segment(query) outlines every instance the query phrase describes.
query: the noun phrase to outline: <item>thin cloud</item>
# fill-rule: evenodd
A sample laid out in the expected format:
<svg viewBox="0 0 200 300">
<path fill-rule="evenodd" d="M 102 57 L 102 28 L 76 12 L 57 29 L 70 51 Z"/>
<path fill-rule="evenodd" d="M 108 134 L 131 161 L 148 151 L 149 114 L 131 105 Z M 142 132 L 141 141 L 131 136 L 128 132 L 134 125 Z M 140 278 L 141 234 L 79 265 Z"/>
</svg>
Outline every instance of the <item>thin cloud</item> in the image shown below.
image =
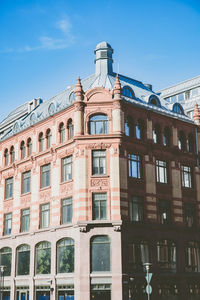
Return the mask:
<svg viewBox="0 0 200 300">
<path fill-rule="evenodd" d="M 56 27 L 62 31 L 63 33 L 68 35 L 71 34 L 71 30 L 72 26 L 68 18 L 64 18 L 66 19 L 59 20 L 56 24 Z"/>
</svg>

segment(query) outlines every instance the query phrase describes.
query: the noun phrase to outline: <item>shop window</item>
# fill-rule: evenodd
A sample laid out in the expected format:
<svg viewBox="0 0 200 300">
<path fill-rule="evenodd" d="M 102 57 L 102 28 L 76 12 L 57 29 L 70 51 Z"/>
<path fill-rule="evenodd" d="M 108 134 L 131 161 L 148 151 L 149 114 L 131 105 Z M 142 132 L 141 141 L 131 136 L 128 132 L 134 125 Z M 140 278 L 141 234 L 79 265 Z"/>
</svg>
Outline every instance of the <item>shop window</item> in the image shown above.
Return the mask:
<svg viewBox="0 0 200 300">
<path fill-rule="evenodd" d="M 26 244 L 22 245 L 20 245 L 17 249 L 17 275 L 29 275 L 30 267 L 30 246 Z"/>
<path fill-rule="evenodd" d="M 69 157 L 62 158 L 62 179 L 61 177 L 62 182 L 66 182 L 67 181 L 72 180 L 72 156 L 67 156 Z"/>
<path fill-rule="evenodd" d="M 57 273 L 69 273 L 74 272 L 74 240 L 70 238 L 67 238 L 62 240 L 57 243 Z"/>
<path fill-rule="evenodd" d="M 174 271 L 176 271 L 176 247 L 174 242 L 167 240 L 162 240 L 157 242 L 157 258 L 159 266 L 161 270 Z"/>
<path fill-rule="evenodd" d="M 42 204 L 40 207 L 40 228 L 45 228 L 49 227 L 50 217 L 50 204 L 48 203 L 46 204 Z"/>
<path fill-rule="evenodd" d="M 60 139 L 60 143 L 63 143 L 65 140 L 65 128 L 64 123 L 61 123 L 59 126 L 59 131 Z"/>
<path fill-rule="evenodd" d="M 129 173 L 129 177 L 141 179 L 142 177 L 142 160 L 140 155 L 130 154 L 129 152 L 128 157 L 128 163 Z"/>
<path fill-rule="evenodd" d="M 140 222 L 142 222 L 144 219 L 144 203 L 143 198 L 136 196 L 132 196 L 130 202 L 130 217 L 131 221 Z"/>
<path fill-rule="evenodd" d="M 101 236 L 96 236 L 91 239 L 91 272 L 103 272 L 110 271 L 110 240 L 108 236 L 104 236 L 99 235 Z"/>
<path fill-rule="evenodd" d="M 29 231 L 30 221 L 30 208 L 26 208 L 26 209 L 21 210 L 21 232 L 27 232 Z"/>
<path fill-rule="evenodd" d="M 3 264 L 4 268 L 4 276 L 10 276 L 11 274 L 12 257 L 12 249 L 8 247 L 5 247 L 0 249 L 0 261 L 2 266 Z"/>
<path fill-rule="evenodd" d="M 181 166 L 182 178 L 182 187 L 191 188 L 192 188 L 193 183 L 192 176 L 192 171 L 191 167 L 187 166 Z"/>
<path fill-rule="evenodd" d="M 50 274 L 51 272 L 51 244 L 48 242 L 42 242 L 36 245 L 36 274 Z"/>
<path fill-rule="evenodd" d="M 106 173 L 106 151 L 104 150 L 93 150 L 92 153 L 92 175 L 105 175 Z"/>
<path fill-rule="evenodd" d="M 95 115 L 91 117 L 90 116 L 89 126 L 90 130 L 90 134 L 98 135 L 99 134 L 107 134 L 108 132 L 108 117 L 106 115 L 98 114 L 100 115 Z"/>
<path fill-rule="evenodd" d="M 22 173 L 22 194 L 25 194 L 30 192 L 31 190 L 31 171 L 27 171 L 27 172 Z"/>
<path fill-rule="evenodd" d="M 171 210 L 170 201 L 164 200 L 159 200 L 158 203 L 158 217 L 160 224 L 170 224 L 171 220 Z"/>
<path fill-rule="evenodd" d="M 150 262 L 149 251 L 149 247 L 147 242 L 145 241 L 136 241 L 132 243 L 129 243 L 128 246 L 128 266 L 129 272 L 132 272 L 136 270 L 138 271 L 142 271 L 144 263 L 148 263 Z"/>
<path fill-rule="evenodd" d="M 156 160 L 156 178 L 158 183 L 168 183 L 168 166 L 166 161 Z"/>
<path fill-rule="evenodd" d="M 73 206 L 72 205 L 72 197 L 64 199 L 60 200 L 62 201 L 62 208 L 61 206 L 62 213 L 61 218 L 62 216 L 62 222 L 60 223 L 64 224 L 67 223 L 71 223 L 72 221 Z"/>
<path fill-rule="evenodd" d="M 50 164 L 47 164 L 41 167 L 41 188 L 44 188 L 50 186 Z"/>
<path fill-rule="evenodd" d="M 93 220 L 105 220 L 107 217 L 107 194 L 105 193 L 93 193 L 92 198 L 92 206 L 93 216 Z"/>
<path fill-rule="evenodd" d="M 189 272 L 200 272 L 200 246 L 199 242 L 196 242 L 192 241 L 187 243 L 185 251 L 186 251 L 186 271 Z"/>
</svg>

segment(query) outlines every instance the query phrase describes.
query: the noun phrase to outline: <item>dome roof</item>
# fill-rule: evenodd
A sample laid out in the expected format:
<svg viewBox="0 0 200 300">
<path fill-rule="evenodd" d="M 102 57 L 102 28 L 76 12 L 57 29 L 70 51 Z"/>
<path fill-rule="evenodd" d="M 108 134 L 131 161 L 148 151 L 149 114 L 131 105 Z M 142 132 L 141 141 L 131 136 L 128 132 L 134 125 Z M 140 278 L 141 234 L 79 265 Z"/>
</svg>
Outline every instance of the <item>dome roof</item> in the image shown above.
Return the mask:
<svg viewBox="0 0 200 300">
<path fill-rule="evenodd" d="M 107 48 L 111 48 L 112 49 L 111 45 L 108 43 L 104 41 L 99 43 L 98 43 L 95 50 L 102 49 L 103 47 L 103 49 Z"/>
</svg>

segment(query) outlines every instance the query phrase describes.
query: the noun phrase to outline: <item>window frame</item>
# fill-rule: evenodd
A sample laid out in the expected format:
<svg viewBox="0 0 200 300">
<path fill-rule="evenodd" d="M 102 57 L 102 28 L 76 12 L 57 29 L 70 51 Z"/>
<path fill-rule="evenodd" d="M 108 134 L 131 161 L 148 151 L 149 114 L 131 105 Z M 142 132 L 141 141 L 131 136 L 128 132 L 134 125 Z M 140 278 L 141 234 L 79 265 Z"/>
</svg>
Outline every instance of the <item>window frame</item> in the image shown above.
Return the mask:
<svg viewBox="0 0 200 300">
<path fill-rule="evenodd" d="M 71 155 L 64 157 L 61 159 L 61 183 L 68 182 L 72 180 L 73 178 L 73 156 Z M 71 172 L 67 173 L 68 168 L 70 169 L 71 167 Z M 67 178 L 70 173 L 69 179 Z M 66 163 L 65 161 L 66 159 Z"/>
<path fill-rule="evenodd" d="M 168 184 L 169 182 L 169 173 L 168 162 L 166 161 L 161 160 L 157 159 L 156 160 L 156 181 L 157 183 Z M 163 181 L 162 179 L 163 177 Z"/>
<path fill-rule="evenodd" d="M 137 196 L 133 196 L 133 194 L 130 198 L 130 218 L 131 222 L 144 222 L 144 201 L 143 197 Z M 137 217 L 135 219 L 134 215 L 134 211 L 135 212 L 137 213 Z"/>
<path fill-rule="evenodd" d="M 29 170 L 27 171 L 22 173 L 21 178 L 21 193 L 22 195 L 27 194 L 31 192 L 31 170 Z M 24 191 L 24 182 L 27 182 L 27 178 L 29 181 L 29 191 L 27 187 L 26 186 L 27 191 Z M 28 177 L 24 178 L 25 175 L 29 175 Z"/>
<path fill-rule="evenodd" d="M 40 189 L 42 189 L 47 188 L 51 186 L 51 165 L 49 162 L 48 164 L 42 165 L 40 168 Z M 44 167 L 47 167 L 48 165 L 49 169 L 47 171 L 43 171 Z M 47 182 L 49 179 L 49 183 L 48 181 L 47 184 L 46 185 L 46 180 Z M 49 175 L 46 174 L 50 173 L 49 174 Z M 48 180 L 46 179 L 49 178 Z M 45 180 L 44 179 L 45 177 Z M 44 183 L 45 182 L 45 185 Z"/>
<path fill-rule="evenodd" d="M 111 241 L 109 236 L 107 235 L 96 235 L 92 237 L 90 241 L 90 271 L 91 273 L 102 272 L 111 272 Z M 104 251 L 104 253 L 109 254 L 109 256 L 107 257 L 102 257 L 98 256 L 98 260 L 100 259 L 106 261 L 104 260 L 108 260 L 108 266 L 106 266 L 104 270 L 102 270 L 94 268 L 94 261 L 96 261 L 94 258 L 94 250 L 98 251 L 95 249 L 94 248 L 96 244 L 103 244 L 105 245 L 109 244 L 109 248 L 106 250 L 110 250 L 108 251 Z M 103 241 L 98 241 L 98 237 L 99 238 L 104 238 L 103 237 L 108 239 Z M 100 263 L 101 267 L 103 265 L 102 262 Z M 102 251 L 100 251 L 102 255 L 103 251 Z M 93 241 L 97 240 L 96 242 Z"/>
<path fill-rule="evenodd" d="M 182 188 L 193 188 L 193 171 L 192 167 L 184 165 L 181 165 L 181 176 Z M 187 183 L 188 181 L 188 185 Z"/>
<path fill-rule="evenodd" d="M 13 190 L 14 182 L 13 177 L 8 177 L 10 178 L 6 178 L 5 181 L 5 200 L 12 199 L 13 197 Z M 11 189 L 11 192 L 8 191 L 8 189 Z M 10 181 L 12 182 L 8 183 L 10 179 Z M 10 185 L 11 187 L 11 188 L 9 187 Z"/>
<path fill-rule="evenodd" d="M 92 150 L 92 175 L 95 176 L 106 176 L 107 174 L 107 151 L 105 150 Z M 94 162 L 96 159 L 98 163 L 98 166 L 96 168 L 98 169 L 97 173 L 95 170 L 94 172 Z M 95 156 L 95 152 L 96 154 L 101 153 L 105 154 L 103 155 L 101 155 Z M 106 167 L 101 167 L 101 165 L 104 165 Z M 101 172 L 101 168 L 103 168 L 103 172 Z M 103 160 L 103 164 L 102 163 Z M 105 172 L 104 170 L 105 168 Z"/>
<path fill-rule="evenodd" d="M 3 232 L 3 236 L 6 236 L 11 235 L 12 231 L 12 213 L 10 212 L 5 214 L 4 215 L 4 225 Z M 9 226 L 9 220 L 11 225 L 9 229 L 9 227 L 8 224 Z M 9 218 L 7 217 L 10 216 Z"/>
<path fill-rule="evenodd" d="M 61 199 L 61 222 L 62 226 L 63 224 L 67 224 L 72 223 L 73 213 L 73 201 L 72 197 L 69 197 Z M 71 211 L 70 214 L 70 220 L 65 221 L 64 218 L 64 211 L 63 211 L 66 206 L 66 209 L 68 214 L 68 209 L 72 210 Z M 67 203 L 64 203 L 65 202 Z"/>
<path fill-rule="evenodd" d="M 92 193 L 92 220 L 107 220 L 108 209 L 107 208 L 108 201 L 107 198 L 107 194 L 106 192 L 98 193 L 94 192 L 96 193 Z M 96 209 L 98 209 L 98 213 L 96 216 Z M 99 198 L 95 199 L 95 198 L 99 196 L 100 196 Z M 104 200 L 103 197 L 103 196 L 105 196 Z M 102 196 L 102 200 L 101 198 Z M 105 212 L 104 210 L 105 208 Z"/>
<path fill-rule="evenodd" d="M 25 208 L 21 210 L 21 228 L 20 232 L 28 232 L 30 228 L 30 208 Z M 26 219 L 28 215 L 28 226 L 27 230 L 25 227 L 27 227 L 23 225 L 26 224 Z M 22 214 L 26 211 L 28 211 L 28 213 L 26 214 Z"/>
<path fill-rule="evenodd" d="M 48 202 L 49 203 L 44 203 L 40 205 L 40 229 L 42 229 L 49 228 L 50 226 L 50 203 Z M 47 218 L 48 216 L 47 220 L 48 224 L 45 224 L 46 220 L 46 212 L 47 214 Z M 45 208 L 46 207 L 48 208 Z"/>
<path fill-rule="evenodd" d="M 169 200 L 159 199 L 158 200 L 158 217 L 159 223 L 163 225 L 167 225 L 171 224 L 172 215 L 171 210 L 171 204 Z M 163 215 L 166 214 L 166 217 Z"/>
<path fill-rule="evenodd" d="M 128 153 L 128 176 L 129 178 L 142 179 L 143 177 L 142 159 L 142 156 L 137 154 L 132 153 Z M 134 170 L 136 170 L 136 176 L 134 176 Z"/>
<path fill-rule="evenodd" d="M 89 121 L 89 134 L 92 135 L 102 135 L 109 134 L 109 120 L 107 115 L 105 114 L 100 113 L 98 114 L 97 114 L 90 116 Z M 102 133 L 98 133 L 97 130 L 97 125 L 99 122 L 101 127 L 102 125 Z M 104 117 L 104 120 L 103 118 L 99 120 L 92 119 L 96 117 Z"/>
</svg>

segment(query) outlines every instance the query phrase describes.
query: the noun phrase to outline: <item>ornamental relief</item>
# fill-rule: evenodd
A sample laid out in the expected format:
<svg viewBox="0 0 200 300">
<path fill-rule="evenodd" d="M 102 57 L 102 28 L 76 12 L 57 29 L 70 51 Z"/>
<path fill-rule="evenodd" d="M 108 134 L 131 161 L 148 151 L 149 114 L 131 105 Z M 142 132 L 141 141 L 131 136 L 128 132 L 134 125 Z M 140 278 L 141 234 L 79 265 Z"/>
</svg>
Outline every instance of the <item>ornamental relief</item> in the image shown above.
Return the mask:
<svg viewBox="0 0 200 300">
<path fill-rule="evenodd" d="M 5 179 L 11 177 L 15 176 L 14 175 L 14 171 L 12 170 L 8 170 L 10 171 L 6 171 L 2 173 L 2 178 Z"/>
<path fill-rule="evenodd" d="M 3 206 L 4 213 L 7 212 L 8 212 L 12 209 L 13 205 L 13 198 L 12 200 L 8 200 L 4 201 Z"/>
<path fill-rule="evenodd" d="M 108 179 L 96 179 L 92 178 L 90 183 L 91 187 L 101 188 L 105 188 L 103 187 L 107 188 L 108 186 Z"/>
<path fill-rule="evenodd" d="M 61 152 L 59 152 L 58 156 L 57 154 L 58 158 L 63 158 L 67 156 L 73 155 L 74 151 L 74 149 L 67 149 Z"/>
<path fill-rule="evenodd" d="M 104 144 L 106 143 L 100 143 L 96 144 L 98 143 L 92 143 L 94 144 L 90 144 L 85 148 L 90 149 L 107 149 L 111 147 L 111 144 L 110 143 Z"/>
<path fill-rule="evenodd" d="M 72 193 L 73 187 L 73 183 L 71 182 L 69 183 L 62 184 L 60 187 L 60 190 L 61 194 L 67 194 Z"/>
<path fill-rule="evenodd" d="M 46 201 L 50 199 L 51 197 L 51 190 L 46 190 L 48 191 L 40 191 L 39 194 L 39 201 L 45 202 Z"/>
<path fill-rule="evenodd" d="M 47 164 L 51 162 L 52 160 L 52 156 L 50 157 L 46 157 L 42 159 L 38 160 L 38 165 L 41 166 L 45 164 Z"/>
<path fill-rule="evenodd" d="M 31 195 L 27 195 L 25 196 L 21 196 L 20 200 L 20 204 L 24 206 L 25 204 L 25 207 L 27 203 L 28 205 L 31 201 Z"/>
</svg>

